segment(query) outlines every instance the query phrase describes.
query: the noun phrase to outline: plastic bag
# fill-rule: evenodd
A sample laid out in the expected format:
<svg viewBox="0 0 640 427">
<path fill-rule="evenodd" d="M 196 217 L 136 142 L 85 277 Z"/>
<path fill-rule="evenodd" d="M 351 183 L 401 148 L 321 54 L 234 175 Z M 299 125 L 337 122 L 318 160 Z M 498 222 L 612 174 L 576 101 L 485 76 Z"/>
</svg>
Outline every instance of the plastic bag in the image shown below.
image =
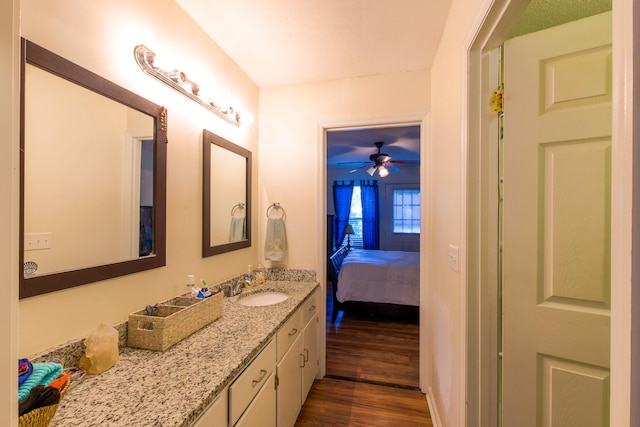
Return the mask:
<svg viewBox="0 0 640 427">
<path fill-rule="evenodd" d="M 118 356 L 118 347 L 119 335 L 117 330 L 109 325 L 102 323 L 84 340 L 85 350 L 85 354 L 80 358 L 79 367 L 83 369 L 89 374 L 99 374 L 111 368 L 117 362 Z"/>
</svg>

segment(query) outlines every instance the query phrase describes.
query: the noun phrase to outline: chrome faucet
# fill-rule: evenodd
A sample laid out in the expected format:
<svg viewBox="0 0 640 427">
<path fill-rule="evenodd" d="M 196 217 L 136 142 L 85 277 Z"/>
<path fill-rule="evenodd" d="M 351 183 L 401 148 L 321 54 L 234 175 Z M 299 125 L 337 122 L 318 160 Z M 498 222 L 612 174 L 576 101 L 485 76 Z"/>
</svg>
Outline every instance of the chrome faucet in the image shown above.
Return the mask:
<svg viewBox="0 0 640 427">
<path fill-rule="evenodd" d="M 231 297 L 239 295 L 243 290 L 245 283 L 249 283 L 250 285 L 250 281 L 244 279 L 240 279 L 234 284 L 229 283 L 225 283 L 223 286 L 224 295 L 227 297 Z"/>
</svg>

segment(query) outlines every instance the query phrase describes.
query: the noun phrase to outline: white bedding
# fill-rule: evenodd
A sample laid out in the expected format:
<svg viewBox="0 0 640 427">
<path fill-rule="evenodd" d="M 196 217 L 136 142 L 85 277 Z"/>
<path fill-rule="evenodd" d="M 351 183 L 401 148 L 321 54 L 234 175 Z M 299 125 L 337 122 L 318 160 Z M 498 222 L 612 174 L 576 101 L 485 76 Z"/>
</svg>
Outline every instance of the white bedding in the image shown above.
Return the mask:
<svg viewBox="0 0 640 427">
<path fill-rule="evenodd" d="M 352 250 L 345 258 L 339 271 L 337 297 L 340 302 L 352 301 L 386 303 L 419 306 L 419 252 L 368 250 Z"/>
</svg>

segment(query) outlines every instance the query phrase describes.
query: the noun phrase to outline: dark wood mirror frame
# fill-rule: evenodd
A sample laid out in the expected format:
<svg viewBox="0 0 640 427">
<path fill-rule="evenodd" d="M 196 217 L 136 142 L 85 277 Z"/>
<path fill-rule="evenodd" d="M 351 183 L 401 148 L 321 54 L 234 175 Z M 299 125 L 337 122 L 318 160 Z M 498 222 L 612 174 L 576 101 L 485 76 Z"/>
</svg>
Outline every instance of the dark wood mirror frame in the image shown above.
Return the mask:
<svg viewBox="0 0 640 427">
<path fill-rule="evenodd" d="M 241 147 L 209 131 L 205 130 L 203 132 L 203 217 L 202 256 L 205 257 L 221 254 L 244 248 L 251 247 L 251 186 L 252 152 Z M 245 158 L 246 174 L 245 206 L 246 222 L 245 228 L 246 232 L 246 239 L 239 241 L 212 246 L 211 241 L 211 212 L 212 202 L 214 195 L 211 194 L 211 145 L 213 144 Z"/>
<path fill-rule="evenodd" d="M 166 265 L 166 177 L 167 147 L 166 126 L 167 120 L 166 109 L 155 104 L 25 39 L 21 39 L 22 52 L 21 75 L 21 104 L 20 203 L 19 294 L 20 299 L 30 297 L 159 267 Z M 58 272 L 25 278 L 23 273 L 24 253 L 24 191 L 25 177 L 24 173 L 25 157 L 25 64 L 30 64 L 148 115 L 154 119 L 154 135 L 153 204 L 153 255 L 114 263 Z"/>
</svg>

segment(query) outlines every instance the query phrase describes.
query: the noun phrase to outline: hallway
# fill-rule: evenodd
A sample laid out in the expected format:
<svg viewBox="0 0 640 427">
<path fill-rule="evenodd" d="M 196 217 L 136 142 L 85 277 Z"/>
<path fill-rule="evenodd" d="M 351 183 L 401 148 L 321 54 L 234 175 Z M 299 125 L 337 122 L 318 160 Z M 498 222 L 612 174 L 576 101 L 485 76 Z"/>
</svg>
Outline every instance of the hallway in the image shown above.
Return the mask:
<svg viewBox="0 0 640 427">
<path fill-rule="evenodd" d="M 296 426 L 352 426 L 356 425 L 377 426 L 432 426 L 425 395 L 419 391 L 419 324 L 414 315 L 394 316 L 372 315 L 366 310 L 354 311 L 350 310 L 339 314 L 335 324 L 327 324 L 327 376 L 321 380 L 316 380 L 298 418 Z M 331 297 L 328 293 L 327 320 L 331 319 Z"/>
</svg>

